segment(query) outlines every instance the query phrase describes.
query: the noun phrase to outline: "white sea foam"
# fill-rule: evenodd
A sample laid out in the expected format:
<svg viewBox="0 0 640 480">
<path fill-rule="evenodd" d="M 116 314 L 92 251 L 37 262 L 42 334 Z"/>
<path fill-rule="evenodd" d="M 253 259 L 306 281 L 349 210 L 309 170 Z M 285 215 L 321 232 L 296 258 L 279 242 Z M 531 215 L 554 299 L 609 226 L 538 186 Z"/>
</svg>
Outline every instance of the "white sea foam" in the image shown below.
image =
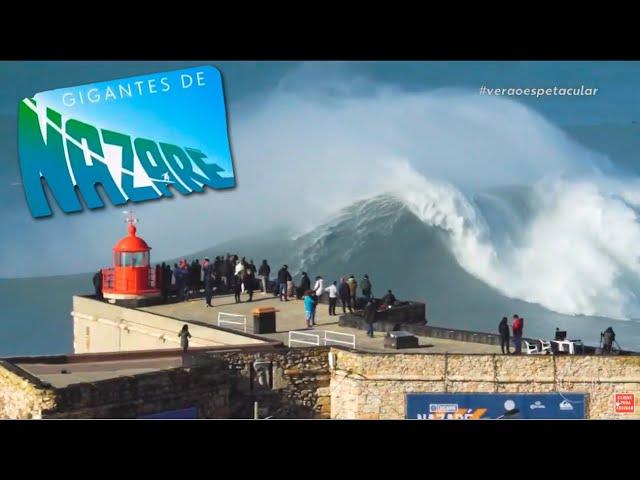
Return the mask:
<svg viewBox="0 0 640 480">
<path fill-rule="evenodd" d="M 629 183 L 594 177 L 572 181 L 561 179 L 545 180 L 533 186 L 534 210 L 522 229 L 509 233 L 518 241 L 497 247 L 478 207 L 451 185 L 431 182 L 416 173 L 405 163 L 398 167 L 407 177 L 403 188 L 395 193 L 424 223 L 447 231 L 450 248 L 460 265 L 472 274 L 508 296 L 534 302 L 561 313 L 609 316 L 615 318 L 637 317 L 640 311 L 636 292 L 640 275 L 640 225 L 633 205 L 623 199 Z"/>
<path fill-rule="evenodd" d="M 281 163 L 272 156 L 272 166 L 283 167 L 293 158 L 299 160 L 294 168 L 296 178 L 308 178 L 307 187 L 294 208 L 310 208 L 308 218 L 314 224 L 331 209 L 387 191 L 393 192 L 424 222 L 447 232 L 451 251 L 464 269 L 508 296 L 534 302 L 561 313 L 599 315 L 621 318 L 639 317 L 640 308 L 636 292 L 640 282 L 640 229 L 636 209 L 640 203 L 637 178 L 617 177 L 601 173 L 612 169 L 606 157 L 572 142 L 564 132 L 533 111 L 516 102 L 502 99 L 488 99 L 458 90 L 427 93 L 408 93 L 386 90 L 371 96 L 340 96 L 329 104 L 311 95 L 282 92 L 264 106 L 264 118 L 252 117 L 252 133 L 261 132 L 261 150 L 270 150 L 275 144 L 266 135 L 288 130 L 292 136 L 290 145 L 276 147 L 287 160 Z M 514 225 L 503 216 L 503 226 L 489 221 L 476 199 L 491 188 L 509 186 L 528 192 L 529 210 L 524 216 L 508 197 L 497 198 L 504 210 L 520 217 Z M 265 122 L 268 116 L 269 124 L 260 129 L 255 122 Z M 280 116 L 278 104 L 287 106 Z"/>
</svg>

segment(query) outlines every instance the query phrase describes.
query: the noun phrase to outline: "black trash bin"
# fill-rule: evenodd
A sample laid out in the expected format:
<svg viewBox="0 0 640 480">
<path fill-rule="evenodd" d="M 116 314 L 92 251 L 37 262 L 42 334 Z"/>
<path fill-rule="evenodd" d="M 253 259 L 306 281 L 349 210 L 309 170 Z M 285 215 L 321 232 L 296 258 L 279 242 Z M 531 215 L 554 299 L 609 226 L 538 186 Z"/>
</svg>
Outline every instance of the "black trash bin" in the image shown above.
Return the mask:
<svg viewBox="0 0 640 480">
<path fill-rule="evenodd" d="M 418 348 L 419 346 L 418 338 L 410 333 L 405 331 L 392 331 L 387 333 L 387 335 L 384 340 L 384 348 L 402 349 L 405 348 Z"/>
<path fill-rule="evenodd" d="M 276 333 L 276 313 L 278 310 L 273 307 L 260 307 L 252 310 L 253 318 L 253 333 L 260 334 Z"/>
</svg>

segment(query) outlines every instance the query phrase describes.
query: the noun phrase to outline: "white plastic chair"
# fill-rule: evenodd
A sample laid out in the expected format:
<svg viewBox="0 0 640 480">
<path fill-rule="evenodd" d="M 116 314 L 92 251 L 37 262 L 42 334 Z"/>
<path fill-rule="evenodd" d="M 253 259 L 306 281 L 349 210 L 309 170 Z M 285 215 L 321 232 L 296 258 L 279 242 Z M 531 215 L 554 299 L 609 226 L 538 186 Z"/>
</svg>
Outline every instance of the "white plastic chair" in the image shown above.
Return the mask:
<svg viewBox="0 0 640 480">
<path fill-rule="evenodd" d="M 551 354 L 553 353 L 550 341 L 542 340 L 544 339 L 539 339 L 540 344 L 541 348 L 539 353 L 544 354 Z"/>
<path fill-rule="evenodd" d="M 540 352 L 538 348 L 537 344 L 531 343 L 525 340 L 524 342 L 525 348 L 526 353 L 530 355 L 533 354 L 539 354 Z"/>
</svg>

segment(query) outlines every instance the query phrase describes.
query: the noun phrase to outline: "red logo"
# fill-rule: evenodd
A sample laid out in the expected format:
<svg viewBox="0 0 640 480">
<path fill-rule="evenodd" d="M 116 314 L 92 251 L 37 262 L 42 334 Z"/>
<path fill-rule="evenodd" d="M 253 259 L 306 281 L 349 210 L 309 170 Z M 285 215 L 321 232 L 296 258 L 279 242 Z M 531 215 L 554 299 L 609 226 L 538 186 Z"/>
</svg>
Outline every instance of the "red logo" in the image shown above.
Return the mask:
<svg viewBox="0 0 640 480">
<path fill-rule="evenodd" d="M 615 393 L 615 413 L 635 413 L 635 397 L 633 393 Z"/>
</svg>

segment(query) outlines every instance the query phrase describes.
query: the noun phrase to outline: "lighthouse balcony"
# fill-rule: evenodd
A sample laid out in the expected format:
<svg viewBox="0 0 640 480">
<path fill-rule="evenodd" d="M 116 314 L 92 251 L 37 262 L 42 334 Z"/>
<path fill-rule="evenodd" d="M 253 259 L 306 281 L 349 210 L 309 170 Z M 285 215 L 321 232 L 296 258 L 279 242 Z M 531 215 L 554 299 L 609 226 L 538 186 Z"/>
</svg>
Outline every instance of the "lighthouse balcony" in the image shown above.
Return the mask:
<svg viewBox="0 0 640 480">
<path fill-rule="evenodd" d="M 102 269 L 102 286 L 103 296 L 110 301 L 140 300 L 161 297 L 161 292 L 160 287 L 161 283 L 161 279 L 156 276 L 156 270 L 145 267 L 116 267 Z"/>
</svg>

